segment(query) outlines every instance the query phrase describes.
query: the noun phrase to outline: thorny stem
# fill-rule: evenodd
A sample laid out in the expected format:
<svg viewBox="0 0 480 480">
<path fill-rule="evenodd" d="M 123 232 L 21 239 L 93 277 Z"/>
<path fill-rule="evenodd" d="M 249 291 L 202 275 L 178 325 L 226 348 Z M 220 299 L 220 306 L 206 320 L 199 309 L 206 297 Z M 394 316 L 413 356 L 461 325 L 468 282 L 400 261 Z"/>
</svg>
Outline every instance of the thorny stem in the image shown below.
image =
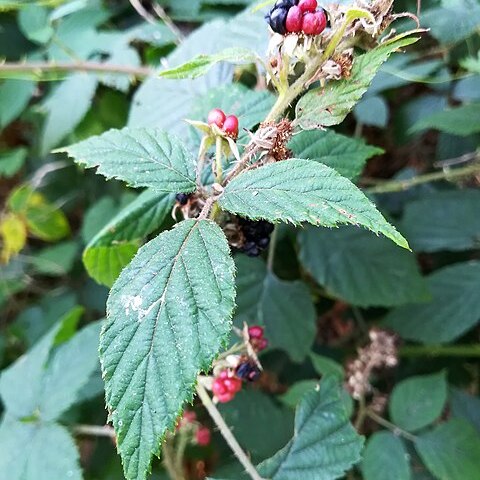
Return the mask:
<svg viewBox="0 0 480 480">
<path fill-rule="evenodd" d="M 480 344 L 474 344 L 470 345 L 425 345 L 405 346 L 400 348 L 399 351 L 400 356 L 405 357 L 417 357 L 421 356 L 444 357 L 480 357 Z"/>
<path fill-rule="evenodd" d="M 267 268 L 269 272 L 273 272 L 273 266 L 275 254 L 275 250 L 277 241 L 278 233 L 278 227 L 276 224 L 270 238 L 270 242 L 269 247 L 267 261 Z"/>
<path fill-rule="evenodd" d="M 380 425 L 388 429 L 397 436 L 401 436 L 408 440 L 412 442 L 416 441 L 417 437 L 404 430 L 400 428 L 396 425 L 390 422 L 368 408 L 366 411 L 366 415 Z"/>
<path fill-rule="evenodd" d="M 136 78 L 141 79 L 145 78 L 152 74 L 153 70 L 147 67 L 136 67 L 86 61 L 80 61 L 76 62 L 58 62 L 54 63 L 46 62 L 33 62 L 29 63 L 11 62 L 0 63 L 0 77 L 4 77 L 3 73 L 12 74 L 31 74 L 37 77 L 41 77 L 42 73 L 47 72 L 64 73 L 72 71 L 92 72 L 125 75 L 130 75 Z"/>
<path fill-rule="evenodd" d="M 212 401 L 208 393 L 202 384 L 199 381 L 196 388 L 198 396 L 227 443 L 252 480 L 263 480 L 258 473 L 248 457 L 239 444 L 224 420 L 217 408 Z"/>
<path fill-rule="evenodd" d="M 406 180 L 399 180 L 387 181 L 379 185 L 363 190 L 367 193 L 385 193 L 400 192 L 419 185 L 436 181 L 446 180 L 451 181 L 463 178 L 471 175 L 480 173 L 480 163 L 475 163 L 464 167 L 453 169 L 446 169 L 440 172 L 435 172 L 417 176 Z"/>
</svg>

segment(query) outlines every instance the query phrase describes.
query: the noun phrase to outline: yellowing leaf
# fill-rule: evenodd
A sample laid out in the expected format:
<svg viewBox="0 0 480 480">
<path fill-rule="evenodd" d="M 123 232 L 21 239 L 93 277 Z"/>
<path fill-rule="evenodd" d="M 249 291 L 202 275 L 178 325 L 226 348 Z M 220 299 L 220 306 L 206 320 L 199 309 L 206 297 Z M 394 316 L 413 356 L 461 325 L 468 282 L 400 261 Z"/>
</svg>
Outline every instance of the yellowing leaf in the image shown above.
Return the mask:
<svg viewBox="0 0 480 480">
<path fill-rule="evenodd" d="M 23 218 L 31 234 L 45 241 L 54 241 L 62 239 L 70 233 L 70 228 L 66 217 L 63 212 L 50 202 L 39 192 L 34 191 L 28 185 L 22 185 L 9 196 L 8 205 L 11 210 L 19 216 Z"/>
<path fill-rule="evenodd" d="M 14 214 L 9 214 L 0 221 L 0 235 L 2 242 L 0 254 L 0 263 L 9 263 L 10 258 L 18 254 L 25 245 L 27 236 L 26 227 L 21 218 Z"/>
</svg>

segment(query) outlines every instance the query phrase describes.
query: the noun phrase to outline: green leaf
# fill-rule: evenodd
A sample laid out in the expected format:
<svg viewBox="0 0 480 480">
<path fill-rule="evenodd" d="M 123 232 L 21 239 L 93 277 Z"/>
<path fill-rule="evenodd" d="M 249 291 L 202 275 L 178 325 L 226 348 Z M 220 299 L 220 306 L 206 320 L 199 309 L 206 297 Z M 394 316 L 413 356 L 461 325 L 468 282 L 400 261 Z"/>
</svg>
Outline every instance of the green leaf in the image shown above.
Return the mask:
<svg viewBox="0 0 480 480">
<path fill-rule="evenodd" d="M 40 148 L 42 154 L 45 155 L 54 147 L 55 147 L 64 139 L 67 134 L 71 133 L 83 118 L 89 109 L 97 87 L 97 80 L 95 76 L 84 73 L 77 73 L 70 76 L 54 89 L 43 104 L 42 108 L 46 113 L 46 118 L 43 131 Z"/>
<path fill-rule="evenodd" d="M 467 104 L 454 108 L 435 113 L 421 119 L 410 128 L 410 132 L 413 133 L 429 129 L 433 129 L 438 130 L 455 135 L 463 136 L 467 136 L 475 133 L 480 132 L 480 104 Z"/>
<path fill-rule="evenodd" d="M 39 423 L 23 423 L 5 416 L 0 426 L 0 443 L 2 447 L 0 454 L 0 477 L 9 480 L 49 480 L 58 479 L 81 480 L 82 474 L 79 463 L 79 455 L 74 441 L 66 429 L 58 424 L 52 423 L 45 424 Z"/>
<path fill-rule="evenodd" d="M 462 418 L 475 427 L 478 433 L 480 434 L 480 398 L 469 394 L 451 386 L 449 393 L 450 393 L 450 407 L 452 416 L 458 418 Z"/>
<path fill-rule="evenodd" d="M 344 370 L 341 364 L 332 359 L 328 357 L 311 352 L 309 356 L 313 366 L 315 370 L 319 375 L 334 376 L 338 377 L 339 379 L 343 379 L 345 374 Z"/>
<path fill-rule="evenodd" d="M 435 477 L 441 480 L 473 480 L 477 478 L 480 471 L 480 437 L 473 427 L 463 420 L 454 419 L 440 425 L 428 432 L 419 436 L 415 443 L 415 447 L 422 460 Z"/>
<path fill-rule="evenodd" d="M 96 370 L 98 363 L 97 354 L 100 325 L 98 321 L 86 327 L 68 341 L 62 344 L 50 354 L 59 333 L 60 327 L 70 327 L 66 322 L 71 319 L 65 316 L 64 321 L 57 324 L 28 352 L 7 369 L 3 371 L 0 380 L 0 392 L 8 414 L 19 419 L 31 417 L 39 417 L 43 421 L 54 421 L 76 401 L 77 394 L 88 381 L 92 373 Z"/>
<path fill-rule="evenodd" d="M 448 191 L 438 192 L 423 198 L 407 203 L 402 221 L 402 229 L 415 251 L 426 252 L 430 253 L 445 250 L 459 251 L 477 248 L 480 246 L 480 219 L 478 214 L 480 207 L 480 191 L 466 189 L 459 191 Z"/>
<path fill-rule="evenodd" d="M 386 239 L 373 235 L 369 232 L 355 227 L 348 226 L 333 230 L 320 229 L 313 227 L 307 227 L 299 232 L 298 239 L 300 247 L 299 258 L 302 263 L 320 285 L 324 286 L 330 293 L 350 303 L 364 307 L 373 306 L 397 306 L 418 301 L 430 300 L 430 296 L 424 280 L 420 273 L 414 255 L 410 252 L 398 248 Z"/>
<path fill-rule="evenodd" d="M 411 474 L 409 460 L 409 456 L 401 439 L 390 432 L 384 431 L 373 433 L 368 441 L 363 456 L 361 468 L 363 474 L 364 480 L 387 480 L 391 479 L 400 480 L 411 480 Z"/>
<path fill-rule="evenodd" d="M 410 431 L 416 431 L 433 423 L 441 414 L 444 408 L 447 398 L 447 385 L 445 372 L 440 372 L 436 374 L 411 377 L 397 384 L 394 389 L 390 398 L 389 410 L 392 421 L 401 428 Z"/>
<path fill-rule="evenodd" d="M 4 177 L 9 178 L 13 176 L 21 169 L 24 164 L 27 157 L 28 151 L 25 147 L 21 147 L 0 153 L 0 177 Z"/>
<path fill-rule="evenodd" d="M 20 80 L 15 80 L 6 80 L 0 84 L 0 129 L 3 128 L 19 116 L 28 104 L 31 97 L 35 89 L 35 82 Z"/>
<path fill-rule="evenodd" d="M 437 8 L 431 8 L 425 11 L 421 18 L 422 26 L 429 27 L 431 30 L 430 34 L 442 44 L 451 44 L 459 42 L 474 34 L 477 29 L 480 22 L 480 6 L 474 2 L 466 2 L 456 1 L 449 5 L 444 3 L 444 6 Z"/>
<path fill-rule="evenodd" d="M 398 332 L 403 338 L 417 341 L 427 344 L 445 343 L 456 339 L 477 324 L 480 319 L 480 298 L 478 294 L 478 286 L 480 282 L 480 262 L 473 262 L 460 263 L 446 267 L 431 274 L 427 279 L 429 289 L 432 295 L 432 301 L 426 304 L 415 304 L 401 307 L 394 310 L 386 317 L 384 324 Z"/>
<path fill-rule="evenodd" d="M 117 435 L 118 446 L 127 479 L 146 479 L 153 455 L 159 453 L 161 441 L 168 429 L 172 429 L 186 401 L 191 401 L 198 372 L 209 370 L 212 361 L 227 340 L 231 325 L 230 319 L 234 305 L 234 266 L 226 239 L 220 227 L 208 220 L 185 220 L 170 231 L 164 232 L 141 248 L 134 259 L 123 271 L 111 289 L 107 305 L 107 321 L 101 335 L 100 352 L 103 374 L 106 384 L 106 399 Z"/>
<path fill-rule="evenodd" d="M 293 282 L 280 280 L 273 273 L 268 272 L 263 261 L 249 258 L 244 255 L 237 255 L 236 262 L 238 271 L 237 278 L 237 305 L 236 314 L 238 319 L 250 323 L 259 323 L 265 325 L 266 337 L 268 338 L 270 347 L 284 349 L 294 362 L 302 362 L 308 353 L 314 340 L 316 329 L 315 324 L 316 314 L 314 305 L 309 291 L 306 285 L 300 281 Z"/>
<path fill-rule="evenodd" d="M 284 404 L 294 409 L 300 402 L 304 395 L 315 390 L 318 385 L 319 381 L 317 380 L 302 380 L 295 383 L 288 389 L 286 393 L 280 395 L 279 400 Z"/>
<path fill-rule="evenodd" d="M 39 5 L 31 4 L 23 7 L 19 12 L 18 20 L 21 31 L 28 39 L 41 44 L 47 43 L 55 32 L 50 24 L 48 9 Z"/>
<path fill-rule="evenodd" d="M 54 276 L 61 276 L 67 274 L 72 269 L 78 250 L 78 244 L 73 241 L 69 242 L 65 242 L 48 247 L 31 257 L 30 262 L 36 273 Z"/>
<path fill-rule="evenodd" d="M 316 162 L 299 159 L 290 159 L 260 167 L 242 174 L 232 180 L 226 187 L 219 201 L 220 206 L 229 212 L 255 219 L 261 218 L 271 221 L 282 221 L 297 224 L 307 222 L 317 225 L 332 227 L 342 224 L 360 225 L 376 233 L 381 233 L 403 247 L 408 249 L 408 242 L 383 217 L 369 200 L 355 185 L 331 168 Z"/>
<path fill-rule="evenodd" d="M 231 83 L 233 75 L 233 66 L 224 63 L 215 66 L 205 76 L 192 80 L 182 80 L 178 81 L 159 78 L 155 75 L 145 81 L 134 96 L 128 122 L 129 126 L 154 126 L 161 127 L 178 134 L 185 134 L 188 130 L 188 125 L 182 120 L 188 118 L 192 105 L 199 97 L 208 93 L 212 88 Z M 252 50 L 259 55 L 263 56 L 267 48 L 268 40 L 268 34 L 262 12 L 254 14 L 248 8 L 246 11 L 228 20 L 218 19 L 206 23 L 192 33 L 167 59 L 169 65 L 177 65 L 187 61 L 196 55 L 201 54 L 206 55 L 215 54 L 226 48 L 246 48 Z M 189 12 L 192 8 L 191 1 L 185 6 Z"/>
<path fill-rule="evenodd" d="M 83 261 L 89 275 L 99 283 L 111 286 L 122 270 L 131 260 L 137 251 L 142 239 L 158 228 L 162 223 L 174 204 L 174 194 L 162 193 L 147 190 L 137 197 L 133 202 L 120 212 L 91 239 L 86 248 L 83 255 Z"/>
<path fill-rule="evenodd" d="M 158 192 L 191 192 L 196 188 L 195 181 L 195 166 L 193 156 L 185 149 L 184 144 L 180 139 L 162 130 L 154 128 L 125 128 L 121 130 L 110 130 L 100 136 L 96 136 L 59 150 L 65 152 L 77 162 L 87 168 L 98 167 L 97 173 L 104 175 L 107 179 L 114 178 L 124 181 L 135 187 L 150 187 Z"/>
<path fill-rule="evenodd" d="M 230 402 L 220 405 L 220 410 L 230 428 L 235 432 L 235 437 L 254 459 L 254 461 L 260 461 L 269 457 L 286 444 L 293 434 L 293 411 L 284 407 L 280 407 L 268 396 L 260 391 L 249 389 L 241 392 Z"/>
<path fill-rule="evenodd" d="M 292 150 L 296 158 L 302 158 L 319 162 L 335 169 L 337 172 L 351 180 L 355 179 L 361 172 L 367 160 L 373 156 L 383 154 L 383 149 L 368 145 L 361 139 L 347 137 L 330 130 L 312 130 L 310 131 L 303 131 L 293 136 L 288 145 Z"/>
<path fill-rule="evenodd" d="M 302 478 L 302 480 L 332 480 L 342 476 L 351 466 L 360 460 L 360 453 L 363 446 L 363 438 L 357 434 L 353 427 L 349 422 L 342 400 L 340 386 L 333 377 L 327 377 L 321 381 L 319 389 L 306 395 L 302 400 L 296 412 L 294 436 L 290 442 L 274 456 L 262 463 L 259 467 L 260 474 L 272 480 L 289 480 L 293 478 Z"/>
<path fill-rule="evenodd" d="M 159 73 L 159 76 L 170 79 L 183 79 L 188 78 L 193 79 L 205 75 L 215 64 L 222 62 L 226 62 L 234 64 L 255 63 L 257 57 L 253 51 L 243 48 L 228 48 L 218 53 L 210 55 L 202 54 L 196 56 L 191 60 L 176 67 L 164 70 Z"/>
<path fill-rule="evenodd" d="M 392 53 L 401 48 L 415 43 L 419 37 L 401 38 L 395 41 L 385 43 L 362 55 L 355 58 L 351 74 L 348 79 L 329 82 L 326 86 L 313 89 L 306 93 L 298 102 L 296 108 L 296 123 L 304 129 L 313 129 L 325 126 L 332 126 L 341 123 L 367 90 L 369 86 L 381 65 L 387 60 Z"/>
<path fill-rule="evenodd" d="M 360 101 L 354 108 L 354 113 L 355 117 L 361 124 L 384 128 L 387 126 L 389 114 L 389 110 L 387 102 L 380 96 L 368 96 Z"/>
</svg>

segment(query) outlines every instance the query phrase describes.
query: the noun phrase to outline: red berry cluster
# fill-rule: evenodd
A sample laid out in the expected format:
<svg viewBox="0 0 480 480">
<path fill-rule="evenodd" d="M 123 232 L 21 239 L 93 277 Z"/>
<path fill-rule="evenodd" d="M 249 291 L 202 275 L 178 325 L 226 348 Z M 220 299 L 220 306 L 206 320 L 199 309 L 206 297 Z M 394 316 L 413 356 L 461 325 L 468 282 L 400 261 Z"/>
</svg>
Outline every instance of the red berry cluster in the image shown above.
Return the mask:
<svg viewBox="0 0 480 480">
<path fill-rule="evenodd" d="M 326 12 L 323 8 L 317 9 L 318 5 L 316 0 L 278 0 L 266 18 L 272 30 L 283 35 L 290 33 L 303 33 L 307 35 L 318 35 L 322 33 L 327 26 L 328 21 Z"/>
<path fill-rule="evenodd" d="M 189 429 L 189 431 L 195 435 L 193 439 L 194 443 L 200 446 L 206 446 L 210 444 L 211 438 L 211 432 L 209 428 L 205 426 L 200 424 L 197 420 L 197 416 L 195 412 L 191 410 L 186 410 L 177 426 L 177 430 L 185 429 Z"/>
<path fill-rule="evenodd" d="M 255 350 L 258 351 L 264 350 L 268 345 L 268 340 L 264 336 L 264 328 L 260 326 L 255 325 L 248 328 L 249 339 L 250 343 Z"/>
<path fill-rule="evenodd" d="M 217 400 L 221 403 L 225 403 L 231 401 L 237 393 L 241 390 L 242 386 L 242 382 L 240 378 L 236 377 L 233 373 L 228 370 L 222 370 L 218 376 L 213 380 L 212 390 Z"/>
<path fill-rule="evenodd" d="M 240 355 L 235 363 L 234 368 L 225 368 L 213 379 L 212 390 L 215 400 L 221 403 L 230 402 L 241 389 L 243 380 L 251 382 L 257 379 L 261 372 L 258 364 L 258 360 L 252 358 L 247 355 Z M 248 340 L 253 349 L 258 352 L 266 348 L 268 344 L 267 340 L 264 336 L 264 329 L 260 326 L 250 326 L 248 329 Z"/>
<path fill-rule="evenodd" d="M 210 126 L 214 124 L 220 129 L 227 135 L 235 139 L 237 138 L 239 129 L 239 121 L 237 117 L 233 115 L 226 116 L 224 112 L 220 109 L 216 108 L 209 112 L 207 122 Z"/>
</svg>

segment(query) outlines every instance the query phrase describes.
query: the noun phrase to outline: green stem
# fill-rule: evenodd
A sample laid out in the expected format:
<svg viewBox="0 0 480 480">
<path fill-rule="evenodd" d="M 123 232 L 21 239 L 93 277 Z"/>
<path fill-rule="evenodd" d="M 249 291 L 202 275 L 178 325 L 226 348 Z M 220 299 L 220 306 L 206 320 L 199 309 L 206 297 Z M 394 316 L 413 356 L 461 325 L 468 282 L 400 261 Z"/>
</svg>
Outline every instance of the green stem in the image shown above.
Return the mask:
<svg viewBox="0 0 480 480">
<path fill-rule="evenodd" d="M 460 168 L 438 172 L 429 173 L 405 180 L 399 180 L 387 181 L 379 185 L 363 190 L 367 193 L 385 193 L 400 192 L 419 185 L 436 181 L 447 180 L 451 181 L 465 177 L 476 173 L 480 173 L 480 163 L 475 163 L 470 165 Z"/>
<path fill-rule="evenodd" d="M 381 425 L 394 433 L 395 435 L 404 437 L 406 439 L 412 442 L 415 442 L 417 438 L 413 435 L 385 419 L 371 410 L 367 409 L 367 416 L 373 420 L 380 425 Z"/>
<path fill-rule="evenodd" d="M 28 78 L 41 79 L 44 73 L 54 73 L 59 74 L 74 71 L 90 72 L 129 75 L 141 79 L 145 78 L 155 72 L 151 69 L 146 67 L 135 67 L 87 61 L 81 61 L 77 62 L 64 62 L 50 63 L 46 62 L 16 63 L 0 63 L 0 78 Z"/>
<path fill-rule="evenodd" d="M 180 430 L 178 434 L 178 441 L 176 446 L 175 459 L 175 468 L 176 472 L 182 472 L 183 474 L 184 468 L 183 463 L 185 450 L 187 446 L 189 440 L 189 436 L 188 432 Z"/>
<path fill-rule="evenodd" d="M 269 246 L 267 262 L 267 268 L 269 272 L 273 272 L 273 267 L 275 254 L 275 250 L 277 241 L 278 233 L 278 227 L 276 224 L 272 233 Z"/>
<path fill-rule="evenodd" d="M 185 480 L 184 474 L 176 469 L 175 462 L 175 456 L 174 449 L 172 443 L 172 438 L 170 435 L 165 441 L 162 449 L 163 463 L 171 479 L 172 480 Z"/>
<path fill-rule="evenodd" d="M 199 380 L 196 387 L 198 396 L 227 443 L 252 480 L 263 480 L 258 473 L 248 457 L 241 447 L 224 420 L 217 408 L 212 401 L 208 393 Z"/>
<path fill-rule="evenodd" d="M 471 345 L 425 345 L 405 346 L 400 348 L 399 353 L 401 357 L 420 357 L 424 356 L 439 357 L 480 357 L 480 344 L 473 344 Z"/>
<path fill-rule="evenodd" d="M 366 405 L 365 398 L 366 397 L 362 396 L 358 399 L 359 403 L 357 415 L 354 426 L 358 432 L 361 428 L 363 424 L 365 418 L 367 414 L 367 410 Z"/>
<path fill-rule="evenodd" d="M 216 170 L 215 174 L 216 182 L 220 184 L 222 183 L 223 170 L 222 163 L 222 139 L 219 135 L 216 138 L 216 145 L 215 166 L 215 170 Z"/>
</svg>

